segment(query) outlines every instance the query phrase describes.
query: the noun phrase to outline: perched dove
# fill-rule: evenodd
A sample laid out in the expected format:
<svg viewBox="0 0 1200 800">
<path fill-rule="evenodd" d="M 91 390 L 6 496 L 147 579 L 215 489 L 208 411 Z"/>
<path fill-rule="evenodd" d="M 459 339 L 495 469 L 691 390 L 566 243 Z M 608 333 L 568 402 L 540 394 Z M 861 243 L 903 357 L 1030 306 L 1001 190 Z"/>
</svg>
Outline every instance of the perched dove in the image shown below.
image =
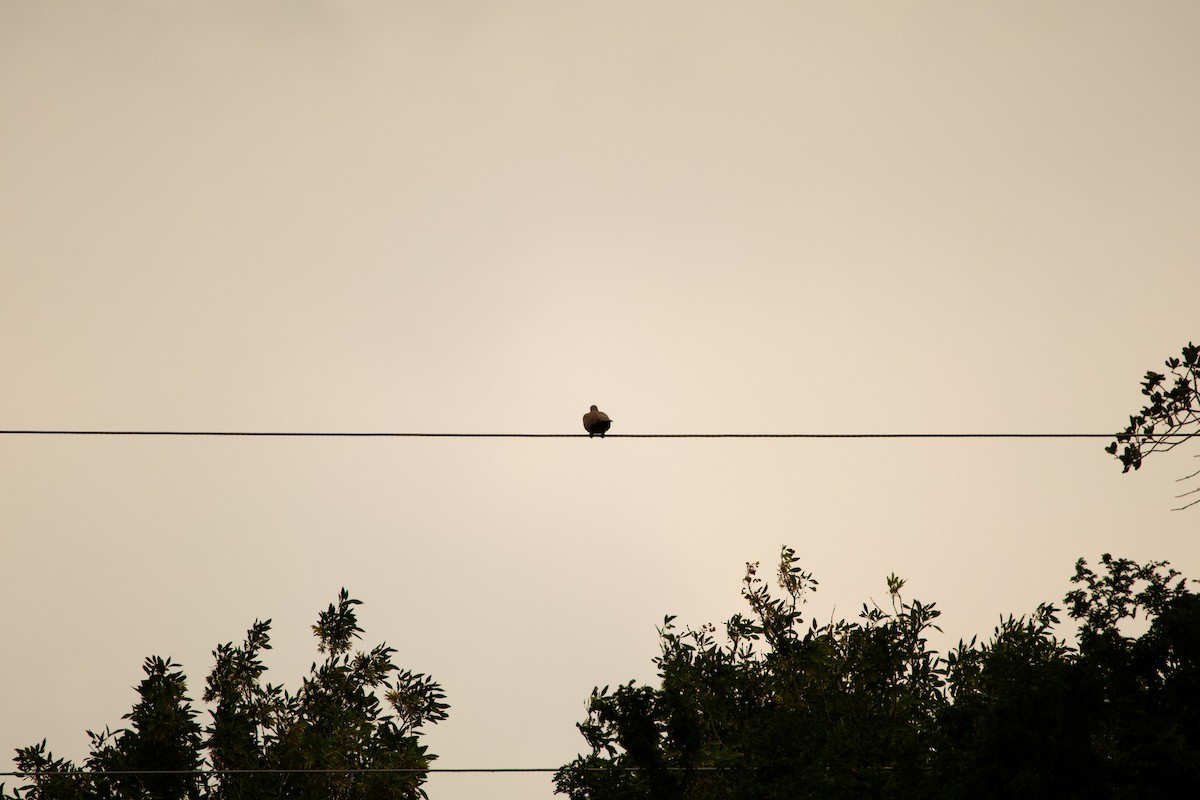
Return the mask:
<svg viewBox="0 0 1200 800">
<path fill-rule="evenodd" d="M 589 412 L 583 416 L 583 424 L 590 437 L 598 434 L 603 438 L 606 432 L 610 429 L 612 422 L 607 414 L 598 410 L 597 405 L 592 405 Z"/>
</svg>

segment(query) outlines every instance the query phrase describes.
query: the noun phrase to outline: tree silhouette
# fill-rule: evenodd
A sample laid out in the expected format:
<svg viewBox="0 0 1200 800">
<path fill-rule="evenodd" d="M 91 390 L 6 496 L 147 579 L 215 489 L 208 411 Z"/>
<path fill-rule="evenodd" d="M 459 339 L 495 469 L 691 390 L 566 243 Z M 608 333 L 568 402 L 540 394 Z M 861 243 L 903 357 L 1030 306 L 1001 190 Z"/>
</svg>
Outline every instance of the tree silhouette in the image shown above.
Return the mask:
<svg viewBox="0 0 1200 800">
<path fill-rule="evenodd" d="M 422 785 L 432 756 L 418 740 L 422 727 L 447 718 L 442 688 L 428 676 L 398 669 L 391 659 L 395 651 L 383 643 L 367 651 L 352 651 L 360 633 L 354 606 L 361 604 L 344 589 L 313 626 L 323 660 L 315 664 L 295 694 L 264 681 L 263 651 L 270 649 L 270 620 L 254 623 L 241 644 L 218 645 L 202 699 L 209 705 L 210 725 L 202 727 L 187 692 L 185 676 L 170 659 L 148 658 L 143 668 L 147 676 L 138 687 L 139 701 L 125 718 L 130 727 L 91 735 L 90 753 L 82 768 L 48 753 L 45 742 L 17 750 L 17 767 L 32 782 L 8 795 L 0 785 L 0 797 L 27 800 L 81 800 L 94 797 L 127 800 L 317 800 L 364 800 L 426 797 Z"/>
<path fill-rule="evenodd" d="M 1140 469 L 1143 459 L 1153 452 L 1170 450 L 1200 432 L 1200 348 L 1189 342 L 1182 350 L 1182 358 L 1169 358 L 1164 362 L 1170 376 L 1148 370 L 1142 384 L 1142 394 L 1150 398 L 1150 403 L 1129 418 L 1129 425 L 1105 449 L 1122 463 L 1124 472 Z M 1198 497 L 1175 510 L 1182 510 L 1200 502 Z M 1200 492 L 1199 488 L 1176 496 L 1182 498 Z M 1182 481 L 1200 475 L 1198 471 L 1178 480 Z"/>
<path fill-rule="evenodd" d="M 1004 618 L 986 641 L 961 642 L 943 657 L 926 641 L 940 613 L 933 605 L 903 599 L 904 580 L 888 577 L 888 605 L 864 604 L 856 621 L 805 622 L 801 614 L 806 594 L 818 586 L 786 546 L 782 551 L 775 595 L 758 576 L 758 564 L 748 564 L 742 592 L 751 614 L 731 617 L 721 638 L 712 624 L 680 631 L 668 616 L 660 629 L 659 686 L 622 685 L 593 690 L 587 719 L 578 725 L 590 751 L 564 766 L 555 776 L 557 791 L 575 800 L 863 798 L 1161 797 L 1200 782 L 1200 599 L 1164 561 L 1144 565 L 1103 555 L 1100 575 L 1079 560 L 1066 608 L 1081 627 L 1077 648 L 1054 635 L 1060 609 L 1044 603 L 1028 616 Z M 1120 624 L 1137 616 L 1152 620 L 1140 639 L 1124 636 Z"/>
</svg>

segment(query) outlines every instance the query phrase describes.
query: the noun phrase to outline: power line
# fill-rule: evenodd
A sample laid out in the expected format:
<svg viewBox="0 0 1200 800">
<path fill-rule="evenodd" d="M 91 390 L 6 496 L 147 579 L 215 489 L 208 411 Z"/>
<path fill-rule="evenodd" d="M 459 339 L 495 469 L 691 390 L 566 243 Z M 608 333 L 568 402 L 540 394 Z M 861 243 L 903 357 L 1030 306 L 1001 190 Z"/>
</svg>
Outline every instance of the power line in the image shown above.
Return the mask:
<svg viewBox="0 0 1200 800">
<path fill-rule="evenodd" d="M 412 768 L 327 768 L 293 769 L 272 768 L 256 769 L 230 769 L 218 768 L 191 770 L 77 770 L 13 772 L 0 772 L 0 777 L 28 777 L 35 778 L 58 777 L 158 776 L 263 775 L 377 774 L 456 773 L 557 773 L 565 767 L 528 767 L 470 768 Z M 590 772 L 601 772 L 616 769 L 627 771 L 640 771 L 638 766 L 604 766 L 575 768 Z M 697 771 L 713 771 L 727 768 L 705 765 L 688 768 Z M 683 770 L 683 767 L 665 766 L 666 770 Z"/>
<path fill-rule="evenodd" d="M 233 431 L 211 430 L 79 430 L 54 429 L 0 429 L 0 435 L 25 436 L 110 436 L 133 437 L 229 437 L 334 438 L 592 438 L 587 434 L 547 433 L 489 433 L 346 431 Z M 1092 438 L 1116 439 L 1130 436 L 1125 433 L 1012 432 L 1008 433 L 982 432 L 912 432 L 886 433 L 678 433 L 608 434 L 601 438 L 676 439 L 710 439 L 717 438 L 750 439 L 1040 439 L 1046 438 L 1069 439 Z M 1199 431 L 1188 433 L 1160 433 L 1156 438 L 1186 440 L 1200 435 Z"/>
</svg>

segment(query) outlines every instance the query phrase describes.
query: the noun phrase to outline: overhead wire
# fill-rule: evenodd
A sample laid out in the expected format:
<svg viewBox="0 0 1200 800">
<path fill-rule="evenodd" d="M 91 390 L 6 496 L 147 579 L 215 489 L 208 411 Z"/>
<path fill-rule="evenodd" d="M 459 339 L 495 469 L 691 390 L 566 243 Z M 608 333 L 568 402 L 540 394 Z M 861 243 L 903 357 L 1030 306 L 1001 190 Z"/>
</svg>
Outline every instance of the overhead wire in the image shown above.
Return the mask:
<svg viewBox="0 0 1200 800">
<path fill-rule="evenodd" d="M 593 438 L 588 434 L 546 433 L 471 433 L 437 432 L 339 431 L 246 431 L 200 430 L 0 429 L 0 435 L 29 436 L 220 437 L 351 438 Z M 886 433 L 718 433 L 608 434 L 600 438 L 712 439 L 717 438 L 760 439 L 1044 439 L 1120 438 L 1129 435 L 1120 433 L 1010 432 L 956 432 L 946 433 L 910 432 Z M 410 773 L 553 773 L 563 768 L 432 768 L 261 769 L 155 770 L 82 770 L 39 772 L 0 772 L 1 777 L 164 775 L 322 774 Z M 1200 436 L 1199 432 L 1161 434 L 1159 438 L 1184 440 Z M 612 767 L 584 768 L 588 771 L 605 770 Z M 711 770 L 717 767 L 692 767 L 698 770 Z M 622 767 L 628 771 L 637 767 Z"/>
<path fill-rule="evenodd" d="M 371 431 L 240 431 L 218 430 L 149 430 L 15 429 L 0 430 L 0 435 L 21 436 L 101 436 L 144 437 L 228 437 L 401 438 L 593 438 L 590 434 L 562 433 L 409 432 Z M 710 439 L 714 438 L 763 439 L 775 438 L 796 439 L 983 439 L 1100 438 L 1115 439 L 1130 436 L 1125 433 L 1066 432 L 853 432 L 849 433 L 640 433 L 606 434 L 599 438 L 658 439 Z M 1199 431 L 1158 434 L 1157 438 L 1186 440 L 1200 435 Z"/>
<path fill-rule="evenodd" d="M 290 775 L 355 774 L 472 773 L 553 773 L 561 771 L 566 767 L 493 767 L 471 768 L 376 768 L 366 767 L 362 768 L 320 768 L 298 769 L 269 768 L 255 769 L 232 769 L 218 768 L 187 770 L 80 770 L 20 771 L 0 772 L 0 777 L 57 777 L 160 776 L 259 775 L 275 774 Z M 590 772 L 598 772 L 616 769 L 627 771 L 637 771 L 642 768 L 634 766 L 611 766 L 604 766 L 575 768 Z M 698 765 L 687 768 L 696 771 L 714 771 L 725 767 Z M 683 770 L 683 767 L 665 766 L 666 770 Z"/>
<path fill-rule="evenodd" d="M 0 429 L 0 435 L 49 436 L 244 437 L 381 438 L 593 438 L 588 434 L 544 433 L 463 433 L 441 432 L 265 431 L 181 430 Z M 560 771 L 563 767 L 440 768 L 424 768 L 259 769 L 153 770 L 76 770 L 41 772 L 0 772 L 0 777 L 96 776 L 173 775 L 205 776 L 271 774 L 502 773 L 552 773 Z M 1115 433 L 1013 432 L 1005 433 L 979 433 L 975 432 L 941 433 L 902 432 L 898 433 L 796 433 L 608 434 L 600 438 L 723 438 L 756 439 L 776 438 L 803 439 L 1043 439 L 1119 438 L 1129 434 Z M 1198 432 L 1161 434 L 1159 438 L 1184 440 L 1200 436 Z M 584 767 L 583 771 L 604 771 L 613 767 Z M 711 766 L 698 766 L 691 769 L 705 771 L 719 769 Z M 620 767 L 625 770 L 636 771 L 638 767 Z"/>
</svg>

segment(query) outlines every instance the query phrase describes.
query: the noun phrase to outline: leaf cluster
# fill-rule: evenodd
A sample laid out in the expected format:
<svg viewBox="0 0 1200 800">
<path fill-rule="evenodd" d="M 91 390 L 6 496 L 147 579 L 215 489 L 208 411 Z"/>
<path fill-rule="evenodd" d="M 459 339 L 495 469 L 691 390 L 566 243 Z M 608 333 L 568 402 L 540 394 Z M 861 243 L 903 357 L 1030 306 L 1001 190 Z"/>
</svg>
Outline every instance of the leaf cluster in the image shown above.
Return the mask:
<svg viewBox="0 0 1200 800">
<path fill-rule="evenodd" d="M 393 660 L 395 650 L 383 643 L 365 652 L 353 649 L 362 632 L 354 608 L 361 603 L 343 590 L 312 627 L 324 660 L 315 663 L 295 693 L 265 681 L 264 651 L 270 650 L 270 621 L 255 621 L 240 644 L 223 643 L 213 651 L 214 665 L 207 678 L 203 699 L 209 708 L 210 723 L 203 727 L 187 693 L 185 676 L 170 659 L 149 658 L 143 668 L 147 676 L 138 687 L 139 701 L 127 716 L 129 727 L 93 735 L 84 769 L 118 774 L 101 775 L 79 774 L 79 767 L 46 751 L 46 741 L 17 751 L 17 766 L 32 782 L 8 795 L 0 785 L 0 797 L 12 800 L 82 800 L 86 798 L 121 798 L 125 800 L 326 800 L 363 800 L 424 797 L 424 770 L 435 757 L 418 741 L 423 726 L 445 720 L 448 708 L 441 687 L 428 676 L 397 668 Z M 173 772 L 147 776 L 146 771 Z M 404 772 L 361 772 L 390 769 Z"/>
<path fill-rule="evenodd" d="M 1124 472 L 1139 469 L 1145 457 L 1154 452 L 1171 450 L 1187 438 L 1183 435 L 1196 433 L 1200 426 L 1200 348 L 1189 342 L 1182 350 L 1181 357 L 1168 358 L 1164 363 L 1169 373 L 1147 372 L 1141 385 L 1141 392 L 1150 399 L 1138 414 L 1130 416 L 1128 426 L 1104 449 L 1120 461 Z"/>
<path fill-rule="evenodd" d="M 805 621 L 801 613 L 805 595 L 818 585 L 786 546 L 781 553 L 777 595 L 758 576 L 759 564 L 748 564 L 742 592 L 751 613 L 730 618 L 719 638 L 715 624 L 679 630 L 669 616 L 659 630 L 658 687 L 624 684 L 592 691 L 587 719 L 578 725 L 589 750 L 556 773 L 556 790 L 574 800 L 914 797 L 1151 797 L 1200 777 L 1200 599 L 1163 563 L 1138 564 L 1104 555 L 1099 575 L 1080 560 L 1066 607 L 1082 628 L 1078 649 L 1055 635 L 1060 609 L 1044 603 L 1028 616 L 1003 618 L 987 641 L 961 642 L 943 657 L 927 642 L 940 613 L 934 605 L 903 598 L 904 580 L 889 575 L 887 604 L 864 604 L 855 620 Z M 1123 637 L 1117 623 L 1139 614 L 1154 621 L 1140 640 Z"/>
</svg>

